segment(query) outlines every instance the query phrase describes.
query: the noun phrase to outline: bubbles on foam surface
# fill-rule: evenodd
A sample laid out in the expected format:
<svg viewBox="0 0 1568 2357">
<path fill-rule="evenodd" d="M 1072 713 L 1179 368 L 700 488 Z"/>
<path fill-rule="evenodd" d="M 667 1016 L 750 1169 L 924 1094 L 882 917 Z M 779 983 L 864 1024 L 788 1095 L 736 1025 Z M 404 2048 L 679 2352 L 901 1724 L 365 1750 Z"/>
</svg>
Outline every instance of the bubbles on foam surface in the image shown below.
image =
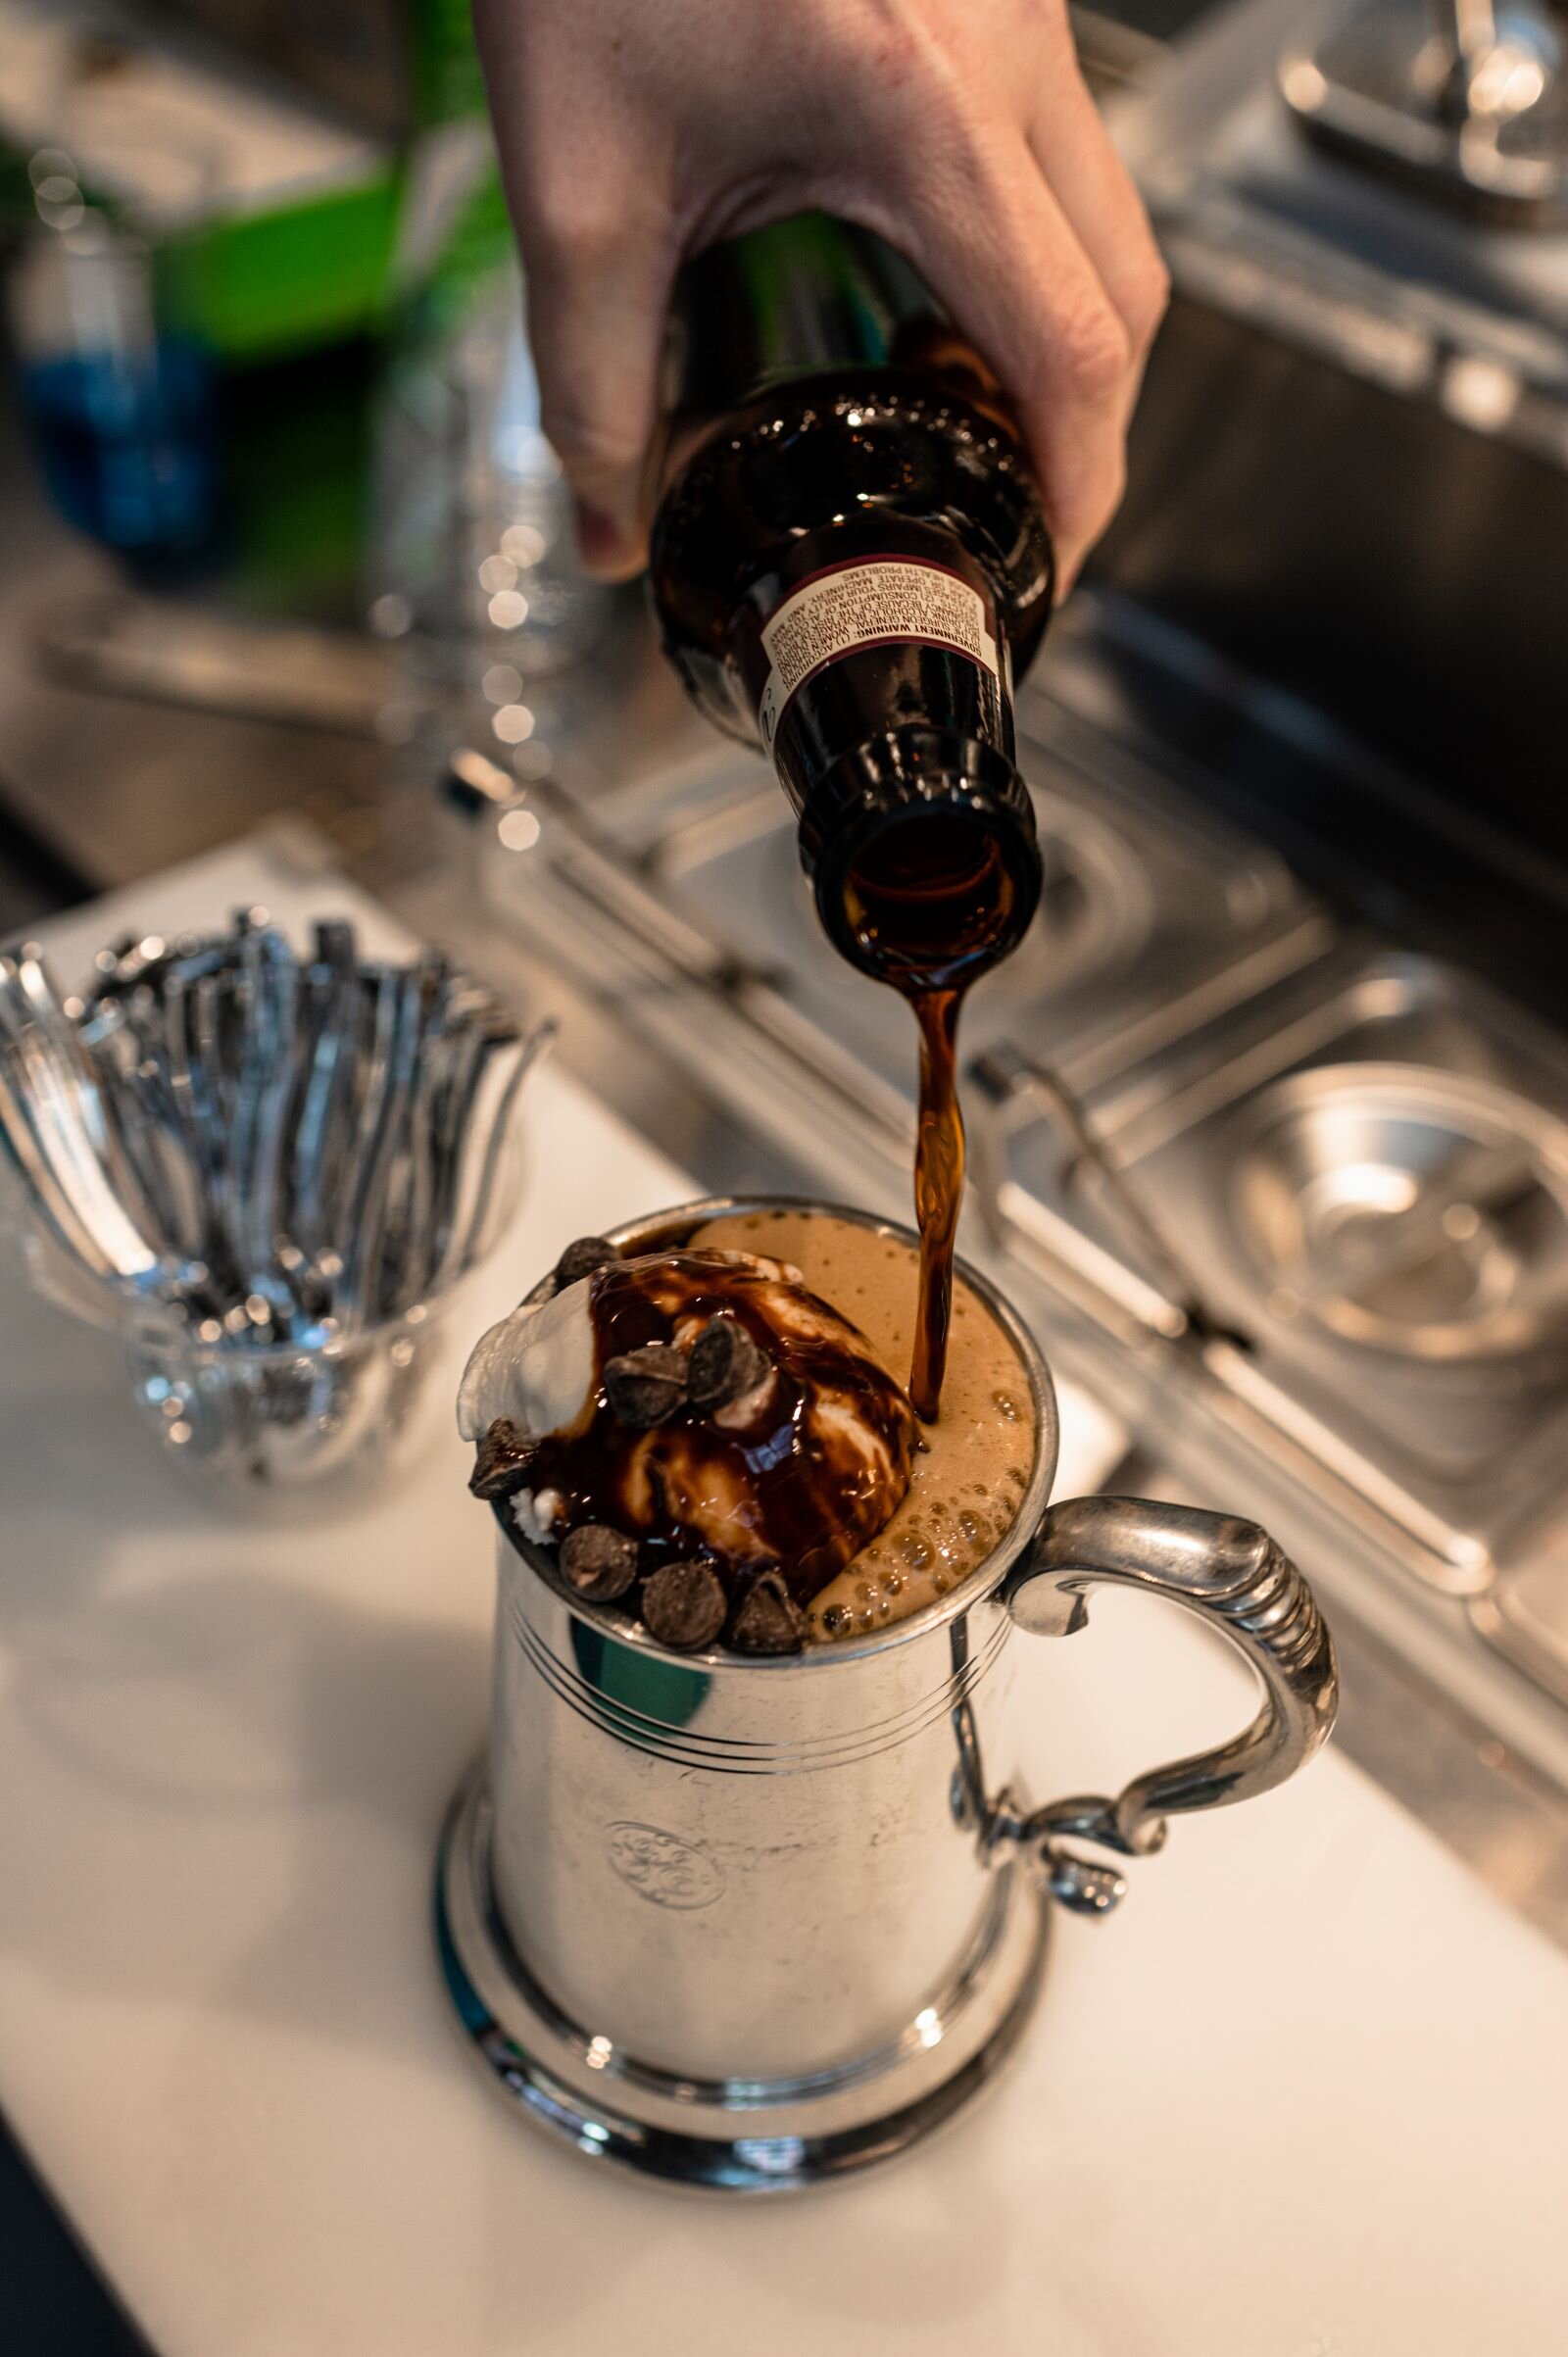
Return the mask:
<svg viewBox="0 0 1568 2357">
<path fill-rule="evenodd" d="M 875 1561 L 869 1552 L 857 1559 L 853 1577 L 835 1585 L 827 1603 L 820 1599 L 808 1610 L 808 1632 L 812 1639 L 858 1634 L 900 1618 L 949 1594 L 985 1558 L 995 1541 L 991 1524 L 968 1511 L 938 1529 L 923 1524 L 905 1529 L 899 1535 L 892 1559 L 882 1550 Z"/>
</svg>

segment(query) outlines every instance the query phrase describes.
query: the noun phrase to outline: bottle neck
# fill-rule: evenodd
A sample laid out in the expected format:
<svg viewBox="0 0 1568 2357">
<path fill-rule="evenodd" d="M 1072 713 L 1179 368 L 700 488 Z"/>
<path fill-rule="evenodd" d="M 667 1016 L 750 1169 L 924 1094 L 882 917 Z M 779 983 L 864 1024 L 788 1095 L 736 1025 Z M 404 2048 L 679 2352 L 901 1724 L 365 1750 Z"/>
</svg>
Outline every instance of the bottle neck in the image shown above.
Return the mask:
<svg viewBox="0 0 1568 2357">
<path fill-rule="evenodd" d="M 1032 802 L 1011 759 L 974 737 L 905 721 L 839 758 L 817 776 L 800 821 L 800 849 L 824 930 L 851 963 L 911 997 L 962 990 L 1020 945 L 1038 906 L 1043 877 Z"/>
<path fill-rule="evenodd" d="M 880 515 L 793 543 L 781 563 L 788 574 L 757 585 L 734 622 L 735 674 L 799 819 L 802 857 L 828 935 L 852 963 L 903 989 L 959 988 L 1016 947 L 1035 910 L 1041 878 L 1032 803 L 1016 771 L 1007 641 L 988 573 L 950 531 Z"/>
</svg>

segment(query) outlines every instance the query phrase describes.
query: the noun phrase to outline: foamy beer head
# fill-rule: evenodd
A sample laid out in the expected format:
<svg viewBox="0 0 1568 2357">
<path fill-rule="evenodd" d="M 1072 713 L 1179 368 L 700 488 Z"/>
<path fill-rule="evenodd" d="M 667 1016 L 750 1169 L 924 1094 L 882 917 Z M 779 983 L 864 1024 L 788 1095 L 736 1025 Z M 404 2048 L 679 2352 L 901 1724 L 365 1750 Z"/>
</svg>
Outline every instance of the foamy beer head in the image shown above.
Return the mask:
<svg viewBox="0 0 1568 2357">
<path fill-rule="evenodd" d="M 740 1652 L 779 1652 L 881 1628 L 942 1597 L 986 1557 L 1010 1526 L 1035 1457 L 1035 1417 L 1028 1375 L 1006 1334 L 960 1277 L 940 1418 L 922 1426 L 905 1390 L 916 1308 L 916 1253 L 903 1240 L 825 1212 L 760 1209 L 714 1219 L 676 1249 L 625 1258 L 597 1239 L 564 1254 L 552 1299 L 528 1303 L 485 1336 L 471 1357 L 460 1399 L 460 1425 L 477 1449 L 473 1486 L 522 1538 L 556 1549 L 562 1580 L 582 1596 L 640 1623 L 660 1642 L 687 1651 L 724 1643 Z"/>
</svg>

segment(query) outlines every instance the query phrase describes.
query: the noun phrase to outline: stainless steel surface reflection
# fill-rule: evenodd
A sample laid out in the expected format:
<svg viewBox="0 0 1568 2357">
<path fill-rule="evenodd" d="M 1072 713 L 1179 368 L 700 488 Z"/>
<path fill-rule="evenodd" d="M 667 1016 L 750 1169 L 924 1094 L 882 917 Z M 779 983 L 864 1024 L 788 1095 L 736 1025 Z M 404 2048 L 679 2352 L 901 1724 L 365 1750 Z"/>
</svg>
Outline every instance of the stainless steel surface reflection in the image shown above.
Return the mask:
<svg viewBox="0 0 1568 2357">
<path fill-rule="evenodd" d="M 1425 1580 L 1452 1594 L 1479 1594 L 1562 1497 L 1568 1356 L 1568 1066 L 1559 1038 L 1462 971 L 1403 953 L 1351 948 L 1186 1040 L 1100 1095 L 1090 1108 L 1102 1153 L 1180 1245 L 1213 1323 L 1245 1339 L 1245 1348 L 1200 1337 L 1180 1378 L 1204 1408 L 1270 1467 L 1298 1468 L 1314 1493 Z M 1111 1314 L 1156 1337 L 1181 1332 L 1163 1273 L 1117 1215 L 1118 1204 L 1028 1075 L 997 1067 L 1002 1102 L 975 1124 L 1001 1229 L 1023 1255 L 1081 1256 Z"/>
<path fill-rule="evenodd" d="M 1568 1310 L 1568 1129 L 1500 1087 L 1418 1067 L 1351 1064 L 1301 1072 L 1261 1093 L 1237 1137 L 1232 1198 L 1244 1241 L 1269 1285 L 1288 1288 L 1302 1311 L 1348 1339 L 1429 1359 L 1494 1357 L 1528 1351 L 1558 1334 Z"/>
<path fill-rule="evenodd" d="M 439 1888 L 440 1934 L 449 1986 L 479 2054 L 529 2114 L 579 2144 L 665 2177 L 755 2191 L 811 2182 L 902 2150 L 964 2103 L 1009 2052 L 1041 1986 L 1048 1895 L 1081 1912 L 1103 1913 L 1124 1894 L 1115 1861 L 1161 1847 L 1167 1814 L 1247 1798 L 1291 1775 L 1326 1739 L 1337 1703 L 1333 1648 L 1308 1589 L 1261 1532 L 1229 1518 L 1134 1499 L 1085 1499 L 1047 1509 L 1058 1436 L 1051 1376 L 1025 1329 L 989 1285 L 965 1272 L 1019 1350 L 1037 1411 L 1037 1454 L 1014 1525 L 987 1561 L 938 1604 L 870 1636 L 778 1659 L 671 1654 L 609 1610 L 584 1604 L 558 1580 L 553 1554 L 502 1536 L 491 1735 L 486 1775 L 459 1798 L 448 1832 Z M 1084 1589 L 1102 1580 L 1138 1587 L 1198 1611 L 1243 1651 L 1265 1690 L 1257 1719 L 1234 1742 L 1138 1780 L 1119 1795 L 1081 1795 L 1034 1808 L 1022 1790 L 1010 1698 L 1013 1627 L 1059 1637 L 1085 1624 Z M 621 1249 L 668 1248 L 719 1212 L 767 1210 L 776 1203 L 724 1200 L 668 1212 L 618 1233 Z M 877 1233 L 906 1232 L 842 1211 Z"/>
</svg>

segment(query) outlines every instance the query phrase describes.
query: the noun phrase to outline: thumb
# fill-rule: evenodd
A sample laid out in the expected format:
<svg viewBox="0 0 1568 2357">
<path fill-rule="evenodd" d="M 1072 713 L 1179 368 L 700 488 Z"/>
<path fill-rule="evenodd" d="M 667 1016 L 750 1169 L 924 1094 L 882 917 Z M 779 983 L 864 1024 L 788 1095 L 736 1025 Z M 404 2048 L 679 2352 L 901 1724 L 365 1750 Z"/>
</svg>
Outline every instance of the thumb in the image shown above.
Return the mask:
<svg viewBox="0 0 1568 2357">
<path fill-rule="evenodd" d="M 541 394 L 541 422 L 560 459 L 576 502 L 581 554 L 589 569 L 613 580 L 639 571 L 646 556 L 649 456 L 657 423 L 660 368 L 674 264 L 672 246 L 661 237 L 629 230 L 622 220 L 609 235 L 583 229 L 545 241 L 530 237 L 525 255 L 529 334 Z"/>
</svg>

